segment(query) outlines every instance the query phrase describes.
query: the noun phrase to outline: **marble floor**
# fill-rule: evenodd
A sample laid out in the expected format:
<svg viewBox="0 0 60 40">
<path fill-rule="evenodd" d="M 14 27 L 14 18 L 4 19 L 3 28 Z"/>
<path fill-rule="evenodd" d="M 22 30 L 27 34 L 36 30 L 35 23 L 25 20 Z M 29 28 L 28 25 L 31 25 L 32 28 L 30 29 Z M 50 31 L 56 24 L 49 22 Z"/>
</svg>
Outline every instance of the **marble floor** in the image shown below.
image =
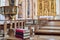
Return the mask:
<svg viewBox="0 0 60 40">
<path fill-rule="evenodd" d="M 41 35 L 37 35 L 39 36 L 35 35 L 33 38 L 32 36 L 30 40 L 60 40 L 60 36 L 53 36 Z"/>
<path fill-rule="evenodd" d="M 47 35 L 49 36 L 45 35 L 35 35 L 31 37 L 30 36 L 30 40 L 60 40 L 60 36 L 53 36 Z M 28 38 L 27 40 L 29 40 Z M 1 40 L 1 39 L 0 38 L 0 40 Z"/>
</svg>

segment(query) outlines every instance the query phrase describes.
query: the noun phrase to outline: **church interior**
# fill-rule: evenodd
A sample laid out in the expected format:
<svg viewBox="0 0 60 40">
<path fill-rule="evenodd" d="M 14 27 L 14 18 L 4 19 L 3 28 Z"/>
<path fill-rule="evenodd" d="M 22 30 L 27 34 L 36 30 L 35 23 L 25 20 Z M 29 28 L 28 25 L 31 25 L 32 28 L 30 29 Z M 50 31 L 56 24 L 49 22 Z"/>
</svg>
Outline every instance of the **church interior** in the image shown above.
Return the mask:
<svg viewBox="0 0 60 40">
<path fill-rule="evenodd" d="M 60 0 L 0 0 L 0 40 L 60 40 Z"/>
</svg>

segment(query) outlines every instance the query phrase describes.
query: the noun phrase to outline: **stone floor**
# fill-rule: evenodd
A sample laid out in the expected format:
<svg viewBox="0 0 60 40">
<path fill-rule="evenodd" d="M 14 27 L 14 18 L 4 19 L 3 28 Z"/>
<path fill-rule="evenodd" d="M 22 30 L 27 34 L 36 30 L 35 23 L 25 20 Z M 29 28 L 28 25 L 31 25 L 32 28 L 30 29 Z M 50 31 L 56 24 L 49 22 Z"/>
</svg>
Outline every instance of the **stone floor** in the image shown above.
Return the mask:
<svg viewBox="0 0 60 40">
<path fill-rule="evenodd" d="M 38 35 L 40 36 L 35 35 L 34 37 L 31 37 L 31 40 L 60 40 L 60 36 L 52 36 L 42 35 Z"/>
<path fill-rule="evenodd" d="M 49 36 L 45 35 L 35 35 L 31 37 L 30 36 L 30 40 L 60 40 L 60 36 L 53 36 L 47 35 Z M 1 40 L 1 36 L 0 39 Z M 28 38 L 27 40 L 29 40 Z"/>
</svg>

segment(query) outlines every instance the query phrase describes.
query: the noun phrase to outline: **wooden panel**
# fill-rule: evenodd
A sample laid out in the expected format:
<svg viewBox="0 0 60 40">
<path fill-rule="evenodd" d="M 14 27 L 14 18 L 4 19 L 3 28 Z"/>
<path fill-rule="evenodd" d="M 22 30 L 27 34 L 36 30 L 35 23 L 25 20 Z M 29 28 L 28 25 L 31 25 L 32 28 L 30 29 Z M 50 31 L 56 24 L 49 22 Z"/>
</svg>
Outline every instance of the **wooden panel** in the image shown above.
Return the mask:
<svg viewBox="0 0 60 40">
<path fill-rule="evenodd" d="M 38 14 L 36 15 L 41 16 L 56 16 L 56 0 L 38 0 L 37 4 Z"/>
</svg>

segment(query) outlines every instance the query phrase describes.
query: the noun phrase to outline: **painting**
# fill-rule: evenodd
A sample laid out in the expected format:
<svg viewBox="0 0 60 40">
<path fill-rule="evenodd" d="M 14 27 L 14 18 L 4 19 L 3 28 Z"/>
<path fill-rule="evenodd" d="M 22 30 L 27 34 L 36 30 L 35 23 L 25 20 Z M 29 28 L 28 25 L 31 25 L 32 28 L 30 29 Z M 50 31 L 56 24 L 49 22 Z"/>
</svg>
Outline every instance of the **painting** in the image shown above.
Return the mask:
<svg viewBox="0 0 60 40">
<path fill-rule="evenodd" d="M 56 14 L 56 0 L 38 0 L 37 5 L 38 14 L 37 12 L 38 16 L 55 16 Z"/>
<path fill-rule="evenodd" d="M 19 0 L 18 5 L 18 10 L 19 8 L 18 13 L 18 18 L 23 18 L 22 7 L 22 0 Z"/>
<path fill-rule="evenodd" d="M 38 6 L 37 5 L 38 8 L 38 15 L 39 17 L 42 13 L 42 0 L 38 0 L 38 4 L 37 2 Z"/>
<path fill-rule="evenodd" d="M 9 4 L 10 6 L 14 6 L 15 5 L 15 1 L 17 0 L 9 0 Z"/>
</svg>

